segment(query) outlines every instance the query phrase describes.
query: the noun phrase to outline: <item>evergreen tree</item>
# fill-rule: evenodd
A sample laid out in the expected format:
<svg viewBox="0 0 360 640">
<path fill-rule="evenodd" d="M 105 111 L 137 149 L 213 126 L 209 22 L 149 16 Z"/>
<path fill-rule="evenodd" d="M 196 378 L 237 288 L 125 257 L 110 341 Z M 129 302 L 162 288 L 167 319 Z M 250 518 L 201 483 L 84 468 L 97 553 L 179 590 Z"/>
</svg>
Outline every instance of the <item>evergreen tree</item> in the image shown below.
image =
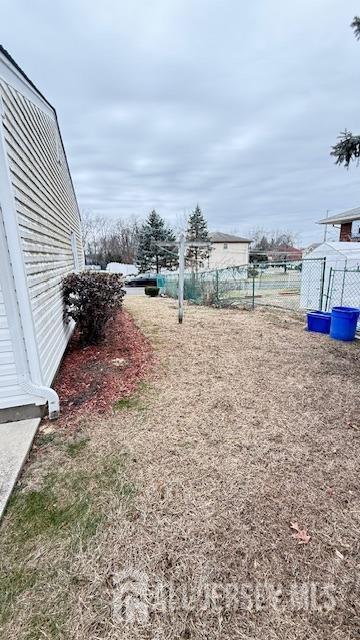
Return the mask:
<svg viewBox="0 0 360 640">
<path fill-rule="evenodd" d="M 168 227 L 163 219 L 153 209 L 140 229 L 136 263 L 141 272 L 155 270 L 158 274 L 162 268 L 172 269 L 178 264 L 175 233 Z M 163 242 L 173 242 L 175 246 L 162 247 L 158 245 Z"/>
<path fill-rule="evenodd" d="M 197 204 L 196 208 L 190 215 L 188 221 L 187 233 L 186 237 L 188 242 L 195 241 L 208 242 L 210 245 L 210 237 L 208 232 L 207 223 L 198 204 Z M 187 252 L 187 258 L 191 259 L 195 264 L 195 270 L 197 270 L 209 256 L 211 248 L 207 247 L 193 247 L 189 246 Z"/>
<path fill-rule="evenodd" d="M 352 132 L 345 129 L 339 137 L 339 142 L 332 147 L 331 155 L 336 158 L 336 164 L 340 165 L 343 164 L 347 169 L 349 166 L 351 161 L 357 161 L 359 164 L 360 158 L 360 135 L 353 135 Z M 351 25 L 354 31 L 355 38 L 360 41 L 360 17 L 355 16 Z"/>
</svg>

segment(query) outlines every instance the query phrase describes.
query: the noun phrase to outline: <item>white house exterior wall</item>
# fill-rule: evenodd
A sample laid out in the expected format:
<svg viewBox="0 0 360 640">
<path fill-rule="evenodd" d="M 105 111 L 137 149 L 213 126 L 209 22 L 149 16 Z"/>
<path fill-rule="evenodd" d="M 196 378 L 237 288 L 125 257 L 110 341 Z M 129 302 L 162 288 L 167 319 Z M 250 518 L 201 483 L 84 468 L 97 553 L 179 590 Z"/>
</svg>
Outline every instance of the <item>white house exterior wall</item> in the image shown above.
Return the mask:
<svg viewBox="0 0 360 640">
<path fill-rule="evenodd" d="M 231 242 L 227 243 L 227 248 L 223 248 L 226 243 L 220 242 L 222 243 L 212 243 L 212 248 L 209 260 L 209 268 L 220 268 L 230 266 L 239 266 L 248 264 L 249 260 L 249 243 L 238 242 L 240 243 Z"/>
<path fill-rule="evenodd" d="M 71 236 L 75 233 L 78 253 L 77 264 L 84 266 L 79 214 L 55 118 L 46 113 L 29 100 L 6 84 L 1 83 L 4 114 L 3 121 L 12 186 L 14 194 L 20 234 L 43 379 L 43 384 L 50 386 L 69 338 L 71 326 L 64 323 L 62 314 L 61 279 L 75 268 Z"/>
<path fill-rule="evenodd" d="M 64 322 L 61 291 L 61 279 L 68 273 L 85 266 L 81 238 L 80 216 L 54 110 L 29 84 L 4 56 L 0 55 L 0 165 L 1 172 L 0 181 L 0 289 L 0 409 L 30 404 L 44 404 L 46 400 L 28 389 L 29 374 L 38 367 L 35 383 L 46 394 L 46 387 L 50 386 L 70 336 L 72 327 Z M 17 288 L 19 269 L 26 287 L 20 297 Z M 36 357 L 28 349 L 30 345 L 27 335 L 34 336 Z M 23 321 L 27 316 L 32 327 L 29 334 L 29 323 Z"/>
</svg>

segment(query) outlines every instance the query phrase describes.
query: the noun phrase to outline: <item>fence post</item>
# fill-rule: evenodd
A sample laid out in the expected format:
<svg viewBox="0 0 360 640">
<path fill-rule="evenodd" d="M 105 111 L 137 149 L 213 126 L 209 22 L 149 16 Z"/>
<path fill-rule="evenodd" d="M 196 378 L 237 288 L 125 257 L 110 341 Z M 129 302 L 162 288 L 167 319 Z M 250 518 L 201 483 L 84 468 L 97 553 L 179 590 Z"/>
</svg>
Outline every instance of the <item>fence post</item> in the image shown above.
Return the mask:
<svg viewBox="0 0 360 640">
<path fill-rule="evenodd" d="M 216 285 L 216 299 L 218 306 L 219 304 L 219 273 L 217 268 L 215 276 L 216 280 L 215 279 Z"/>
<path fill-rule="evenodd" d="M 333 268 L 331 267 L 330 266 L 329 275 L 328 284 L 327 288 L 326 299 L 325 311 L 328 311 L 329 306 L 330 290 L 331 283 L 332 279 Z"/>
<path fill-rule="evenodd" d="M 323 259 L 321 278 L 320 285 L 320 295 L 319 306 L 319 310 L 322 310 L 323 308 L 324 285 L 325 279 L 326 259 L 326 257 L 325 256 Z"/>
<path fill-rule="evenodd" d="M 346 262 L 345 264 L 343 274 L 343 278 L 341 294 L 341 298 L 340 305 L 343 305 L 343 299 L 345 286 L 346 270 Z"/>
<path fill-rule="evenodd" d="M 254 311 L 255 305 L 255 265 L 253 270 L 252 285 L 252 308 Z"/>
</svg>

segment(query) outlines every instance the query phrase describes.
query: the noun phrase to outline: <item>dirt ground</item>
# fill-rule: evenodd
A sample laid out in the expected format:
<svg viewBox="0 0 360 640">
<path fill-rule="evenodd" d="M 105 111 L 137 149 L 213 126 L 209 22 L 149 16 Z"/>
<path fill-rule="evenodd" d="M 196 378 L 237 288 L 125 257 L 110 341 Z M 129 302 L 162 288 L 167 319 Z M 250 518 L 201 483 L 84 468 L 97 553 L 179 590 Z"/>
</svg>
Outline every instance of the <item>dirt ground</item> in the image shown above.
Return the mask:
<svg viewBox="0 0 360 640">
<path fill-rule="evenodd" d="M 156 370 L 129 401 L 120 403 L 111 416 L 86 418 L 77 434 L 42 432 L 1 529 L 1 637 L 25 640 L 55 639 L 96 640 L 244 639 L 289 640 L 330 639 L 347 640 L 360 638 L 359 571 L 360 522 L 359 471 L 360 422 L 359 417 L 359 342 L 348 344 L 331 341 L 328 337 L 304 332 L 304 319 L 270 310 L 243 311 L 187 306 L 183 325 L 177 325 L 176 304 L 171 300 L 132 297 L 125 302 L 139 327 L 153 343 L 157 360 Z M 289 524 L 296 522 L 306 543 L 300 544 Z"/>
</svg>

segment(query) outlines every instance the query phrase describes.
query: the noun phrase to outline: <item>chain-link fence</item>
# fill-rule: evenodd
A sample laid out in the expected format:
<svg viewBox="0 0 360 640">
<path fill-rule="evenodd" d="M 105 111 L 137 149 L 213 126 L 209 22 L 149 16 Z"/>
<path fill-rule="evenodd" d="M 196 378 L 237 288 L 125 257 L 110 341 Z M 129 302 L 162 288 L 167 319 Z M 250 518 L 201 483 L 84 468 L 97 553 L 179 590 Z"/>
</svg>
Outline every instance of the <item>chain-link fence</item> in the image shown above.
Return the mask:
<svg viewBox="0 0 360 640">
<path fill-rule="evenodd" d="M 327 290 L 325 294 L 325 309 L 330 311 L 333 306 L 346 306 L 360 308 L 360 269 L 334 269 L 330 267 L 330 270 Z"/>
<path fill-rule="evenodd" d="M 254 307 L 260 305 L 293 310 L 322 308 L 324 295 L 325 279 L 325 258 L 318 259 L 307 259 L 306 261 L 251 264 L 243 266 L 195 272 L 189 272 L 185 273 L 184 292 L 184 298 L 196 303 L 225 307 L 233 305 Z M 169 274 L 162 278 L 161 291 L 171 297 L 177 297 L 178 281 L 178 274 Z"/>
</svg>

